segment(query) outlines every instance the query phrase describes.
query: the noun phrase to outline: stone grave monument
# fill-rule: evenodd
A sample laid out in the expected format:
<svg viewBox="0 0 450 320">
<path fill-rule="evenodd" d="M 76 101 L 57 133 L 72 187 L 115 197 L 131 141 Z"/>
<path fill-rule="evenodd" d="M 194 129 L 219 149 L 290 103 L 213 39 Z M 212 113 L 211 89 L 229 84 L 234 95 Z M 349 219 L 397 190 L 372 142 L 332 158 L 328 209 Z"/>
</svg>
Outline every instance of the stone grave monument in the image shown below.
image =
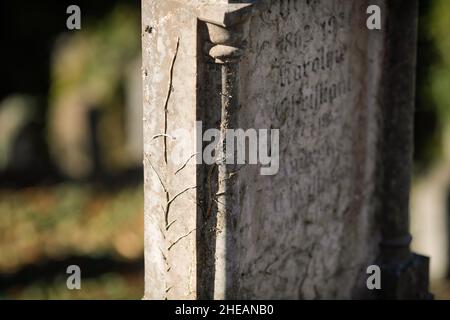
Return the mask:
<svg viewBox="0 0 450 320">
<path fill-rule="evenodd" d="M 412 161 L 412 130 L 415 87 L 417 0 L 262 0 L 258 1 L 196 0 L 142 0 L 145 198 L 145 299 L 273 299 L 428 298 L 428 259 L 409 252 L 409 192 Z M 368 290 L 367 285 L 367 267 L 380 265 L 382 273 L 382 290 Z M 367 7 L 377 5 L 381 10 L 381 30 L 369 30 Z"/>
</svg>

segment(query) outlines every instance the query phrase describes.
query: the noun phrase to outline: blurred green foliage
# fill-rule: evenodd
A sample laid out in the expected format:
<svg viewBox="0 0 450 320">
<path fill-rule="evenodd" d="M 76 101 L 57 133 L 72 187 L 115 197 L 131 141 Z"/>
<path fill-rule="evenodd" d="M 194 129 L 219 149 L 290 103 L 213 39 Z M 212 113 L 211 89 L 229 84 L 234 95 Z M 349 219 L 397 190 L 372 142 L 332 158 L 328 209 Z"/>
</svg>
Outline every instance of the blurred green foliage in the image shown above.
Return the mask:
<svg viewBox="0 0 450 320">
<path fill-rule="evenodd" d="M 68 258 L 83 256 L 93 258 L 108 257 L 108 261 L 129 262 L 135 261 L 138 266 L 143 254 L 143 195 L 142 186 L 130 187 L 116 191 L 103 191 L 94 186 L 62 184 L 51 187 L 34 187 L 17 192 L 10 190 L 0 190 L 0 270 L 1 275 L 13 275 L 24 267 L 44 261 L 63 261 Z M 32 276 L 35 282 L 28 285 L 10 288 L 5 292 L 0 292 L 0 297 L 13 298 L 63 298 L 67 297 L 78 298 L 141 298 L 143 293 L 143 279 L 135 272 L 127 277 L 116 273 L 97 274 L 98 278 L 82 279 L 82 291 L 69 291 L 66 287 L 65 269 L 61 269 L 48 281 L 42 281 L 39 274 Z"/>
<path fill-rule="evenodd" d="M 73 92 L 84 94 L 83 98 L 93 100 L 90 102 L 108 106 L 116 104 L 120 101 L 121 87 L 124 71 L 129 63 L 136 58 L 140 51 L 140 25 L 139 14 L 135 8 L 119 5 L 107 16 L 94 24 L 84 27 L 82 32 L 71 33 L 61 38 L 53 57 L 52 85 L 50 94 L 51 100 L 57 100 L 64 97 Z"/>
<path fill-rule="evenodd" d="M 443 125 L 448 126 L 450 123 L 450 1 L 446 0 L 436 0 L 430 14 L 428 22 L 429 28 L 429 34 L 432 39 L 438 55 L 438 59 L 432 66 L 430 75 L 431 85 L 431 92 L 433 100 L 437 107 L 438 112 Z"/>
<path fill-rule="evenodd" d="M 39 281 L 23 288 L 19 290 L 11 290 L 6 298 L 11 299 L 20 299 L 35 300 L 40 299 L 63 300 L 101 300 L 105 299 L 120 300 L 132 300 L 141 299 L 143 295 L 143 277 L 129 277 L 123 276 L 117 273 L 105 273 L 94 279 L 83 280 L 81 290 L 68 290 L 66 287 L 66 277 L 60 276 L 50 282 Z"/>
<path fill-rule="evenodd" d="M 420 20 L 418 60 L 417 102 L 415 138 L 416 150 L 415 156 L 416 174 L 424 174 L 445 156 L 446 146 L 450 141 L 447 137 L 450 132 L 450 0 L 430 0 L 428 1 L 420 1 L 421 11 Z"/>
<path fill-rule="evenodd" d="M 52 55 L 48 121 L 48 142 L 53 159 L 62 173 L 73 178 L 84 178 L 92 174 L 97 169 L 92 149 L 92 141 L 96 138 L 102 169 L 113 171 L 121 170 L 130 165 L 132 158 L 127 152 L 126 122 L 130 107 L 136 107 L 127 105 L 127 97 L 131 95 L 129 73 L 140 74 L 140 17 L 138 8 L 124 5 L 119 5 L 103 18 L 88 25 L 83 25 L 82 30 L 78 32 L 64 33 L 56 42 L 55 49 Z M 94 112 L 98 115 L 95 120 L 96 126 L 95 132 L 91 132 L 89 118 Z M 135 120 L 140 124 L 141 118 Z"/>
</svg>

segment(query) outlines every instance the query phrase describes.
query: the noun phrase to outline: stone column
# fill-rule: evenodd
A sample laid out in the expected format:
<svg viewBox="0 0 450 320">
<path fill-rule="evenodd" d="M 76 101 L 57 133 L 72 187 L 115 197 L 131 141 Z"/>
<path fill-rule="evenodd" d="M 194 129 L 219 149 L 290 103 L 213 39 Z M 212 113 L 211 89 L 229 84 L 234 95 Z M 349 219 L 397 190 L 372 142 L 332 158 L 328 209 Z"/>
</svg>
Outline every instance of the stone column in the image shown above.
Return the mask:
<svg viewBox="0 0 450 320">
<path fill-rule="evenodd" d="M 235 215 L 234 208 L 236 197 L 234 190 L 235 180 L 233 176 L 239 168 L 228 161 L 234 154 L 234 150 L 227 150 L 227 130 L 238 128 L 236 118 L 241 105 L 240 94 L 240 61 L 245 49 L 247 41 L 250 16 L 255 8 L 254 4 L 244 3 L 221 3 L 223 4 L 203 5 L 199 11 L 199 20 L 205 24 L 205 33 L 200 36 L 200 44 L 211 61 L 206 59 L 205 63 L 213 63 L 217 65 L 207 69 L 210 74 L 199 76 L 200 79 L 220 79 L 219 86 L 215 86 L 213 81 L 202 91 L 208 99 L 201 105 L 203 109 L 210 108 L 218 110 L 206 114 L 216 114 L 220 133 L 220 143 L 216 163 L 207 171 L 214 170 L 214 166 L 217 166 L 217 176 L 210 175 L 208 179 L 215 178 L 216 184 L 215 196 L 207 201 L 213 201 L 217 204 L 211 207 L 211 211 L 202 219 L 200 223 L 210 227 L 201 229 L 206 241 L 214 242 L 212 250 L 203 250 L 203 245 L 199 244 L 199 250 L 215 257 L 212 268 L 205 268 L 201 273 L 203 277 L 213 282 L 213 291 L 200 293 L 200 297 L 204 298 L 225 299 L 230 296 L 231 288 L 236 276 L 233 262 L 229 258 L 228 250 L 232 250 L 232 231 L 229 226 L 233 224 Z M 218 90 L 220 105 L 212 104 L 211 92 Z M 215 116 L 204 116 L 203 120 L 211 124 Z"/>
<path fill-rule="evenodd" d="M 381 187 L 382 211 L 382 240 L 383 286 L 382 297 L 388 299 L 420 299 L 429 298 L 428 287 L 428 258 L 410 253 L 410 245 L 412 238 L 409 232 L 409 201 L 413 163 L 413 133 L 415 97 L 415 81 L 418 19 L 418 0 L 391 0 L 386 2 L 386 30 L 385 57 L 382 80 L 383 85 L 382 132 L 382 162 L 379 167 L 383 169 L 383 177 Z"/>
</svg>

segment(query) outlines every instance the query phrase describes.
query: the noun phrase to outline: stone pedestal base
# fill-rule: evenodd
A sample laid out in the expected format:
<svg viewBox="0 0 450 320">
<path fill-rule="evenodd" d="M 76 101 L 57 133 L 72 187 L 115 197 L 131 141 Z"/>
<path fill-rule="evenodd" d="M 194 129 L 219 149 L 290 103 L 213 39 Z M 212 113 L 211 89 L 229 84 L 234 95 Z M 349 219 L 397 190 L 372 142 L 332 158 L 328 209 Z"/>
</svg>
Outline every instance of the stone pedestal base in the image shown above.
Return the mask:
<svg viewBox="0 0 450 320">
<path fill-rule="evenodd" d="M 429 258 L 413 253 L 407 263 L 401 264 L 386 264 L 381 266 L 382 272 L 382 289 L 380 292 L 380 298 L 384 300 L 429 300 L 433 299 L 433 295 L 429 291 Z"/>
</svg>

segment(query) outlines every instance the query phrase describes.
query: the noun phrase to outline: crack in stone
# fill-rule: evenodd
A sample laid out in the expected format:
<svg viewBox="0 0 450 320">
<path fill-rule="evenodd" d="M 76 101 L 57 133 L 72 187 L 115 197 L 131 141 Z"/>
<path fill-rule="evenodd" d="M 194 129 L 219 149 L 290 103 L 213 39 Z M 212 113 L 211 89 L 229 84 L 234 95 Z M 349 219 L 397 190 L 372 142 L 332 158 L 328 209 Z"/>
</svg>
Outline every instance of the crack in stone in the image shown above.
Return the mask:
<svg viewBox="0 0 450 320">
<path fill-rule="evenodd" d="M 198 155 L 198 153 L 194 153 L 196 154 L 191 155 L 186 161 L 175 173 L 175 175 L 176 175 L 184 169 L 188 164 L 191 159 Z"/>
<path fill-rule="evenodd" d="M 168 247 L 168 251 L 169 251 L 177 244 L 183 239 L 187 237 L 195 231 L 197 229 L 194 229 L 192 230 L 188 233 L 184 235 L 179 238 L 173 243 Z"/>
<path fill-rule="evenodd" d="M 173 82 L 174 68 L 175 64 L 178 54 L 180 40 L 178 37 L 175 51 L 170 68 L 170 72 L 168 89 L 167 94 L 165 101 L 164 108 L 164 135 L 163 133 L 164 141 L 164 159 L 166 164 L 168 163 L 167 156 L 167 141 L 168 119 L 168 106 L 171 96 L 173 89 Z"/>
</svg>

